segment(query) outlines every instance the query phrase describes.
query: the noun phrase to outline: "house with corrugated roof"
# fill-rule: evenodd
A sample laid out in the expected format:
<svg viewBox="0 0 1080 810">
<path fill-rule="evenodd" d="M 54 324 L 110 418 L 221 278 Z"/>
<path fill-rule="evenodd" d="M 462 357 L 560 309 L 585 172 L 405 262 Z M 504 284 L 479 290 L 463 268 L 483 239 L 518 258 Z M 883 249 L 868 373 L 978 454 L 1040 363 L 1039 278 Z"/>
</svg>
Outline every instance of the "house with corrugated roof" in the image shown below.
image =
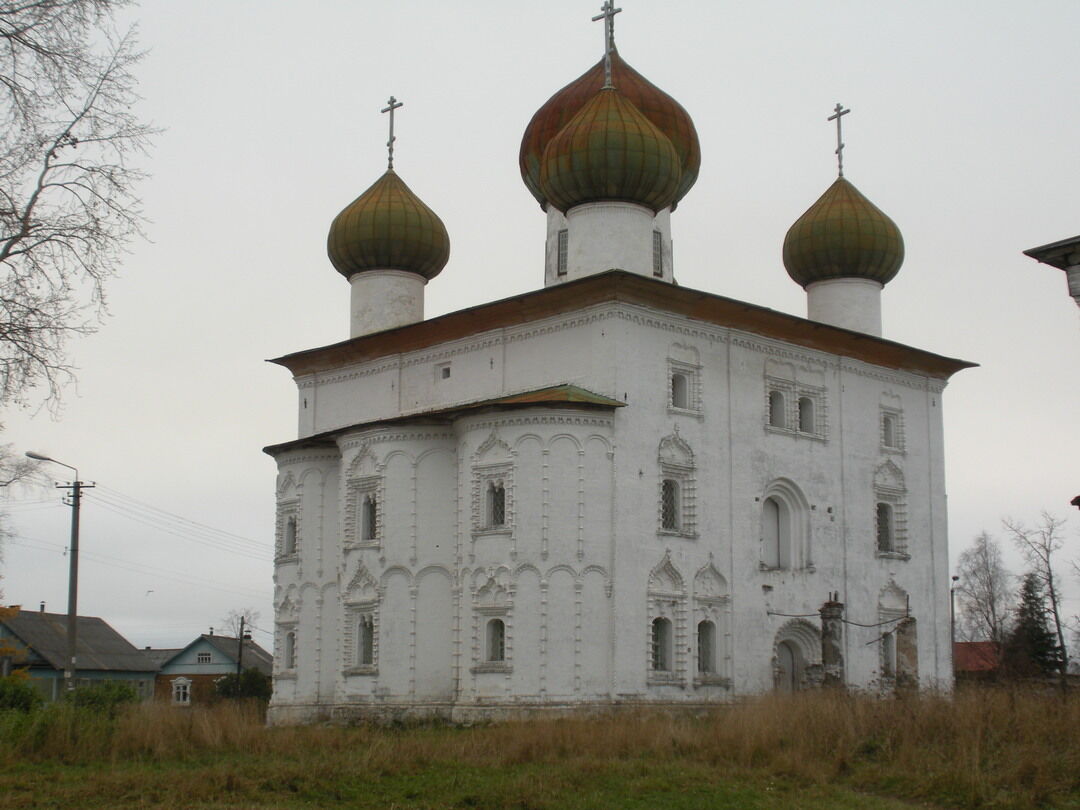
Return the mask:
<svg viewBox="0 0 1080 810">
<path fill-rule="evenodd" d="M 271 654 L 249 638 L 243 640 L 242 647 L 237 638 L 211 634 L 202 634 L 185 647 L 178 650 L 149 650 L 158 658 L 159 666 L 154 695 L 156 699 L 183 706 L 207 702 L 214 697 L 216 682 L 225 675 L 236 673 L 240 669 L 254 668 L 268 676 L 272 675 L 273 660 Z M 166 656 L 161 653 L 172 653 Z"/>
<path fill-rule="evenodd" d="M 26 669 L 33 684 L 47 700 L 57 700 L 64 692 L 64 670 L 67 653 L 68 618 L 66 614 L 47 613 L 43 609 L 38 611 L 19 611 L 16 616 L 0 619 L 0 647 L 8 647 L 15 651 L 11 658 L 15 667 Z M 157 666 L 144 652 L 139 650 L 100 617 L 78 616 L 77 620 L 75 686 L 83 686 L 106 682 L 119 682 L 131 685 L 142 699 L 152 697 Z"/>
</svg>

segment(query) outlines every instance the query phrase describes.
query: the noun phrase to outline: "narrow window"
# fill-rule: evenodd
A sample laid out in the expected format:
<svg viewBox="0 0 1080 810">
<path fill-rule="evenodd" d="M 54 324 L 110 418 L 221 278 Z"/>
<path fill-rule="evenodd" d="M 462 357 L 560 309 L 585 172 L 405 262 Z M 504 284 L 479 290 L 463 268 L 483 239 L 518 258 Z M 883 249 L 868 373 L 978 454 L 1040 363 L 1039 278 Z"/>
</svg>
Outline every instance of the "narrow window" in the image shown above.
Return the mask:
<svg viewBox="0 0 1080 810">
<path fill-rule="evenodd" d="M 706 674 L 715 672 L 715 626 L 713 622 L 706 620 L 698 624 L 697 633 L 698 655 L 698 672 Z"/>
<path fill-rule="evenodd" d="M 897 446 L 896 441 L 896 417 L 892 414 L 883 414 L 882 421 L 882 442 L 884 447 L 894 448 Z"/>
<path fill-rule="evenodd" d="M 769 568 L 779 568 L 781 556 L 780 552 L 781 536 L 780 506 L 774 498 L 767 498 L 763 504 L 762 515 L 762 563 Z"/>
<path fill-rule="evenodd" d="M 663 268 L 662 233 L 658 230 L 653 230 L 653 272 L 655 277 L 663 277 Z"/>
<path fill-rule="evenodd" d="M 665 618 L 659 617 L 652 621 L 651 646 L 651 659 L 652 669 L 657 672 L 671 672 L 671 621 Z"/>
<path fill-rule="evenodd" d="M 680 373 L 672 373 L 670 383 L 671 403 L 672 407 L 683 409 L 689 409 L 689 388 L 687 375 Z"/>
<path fill-rule="evenodd" d="M 561 229 L 557 235 L 557 275 L 564 276 L 567 274 L 568 260 L 568 229 Z"/>
<path fill-rule="evenodd" d="M 211 654 L 208 652 L 201 652 L 197 654 L 197 664 L 211 664 Z"/>
<path fill-rule="evenodd" d="M 893 516 L 892 507 L 886 503 L 879 502 L 876 507 L 876 529 L 877 547 L 879 551 L 886 552 L 894 550 L 893 533 Z"/>
<path fill-rule="evenodd" d="M 375 493 L 366 493 L 362 496 L 361 509 L 361 539 L 364 541 L 372 541 L 376 539 L 377 525 L 377 499 Z"/>
<path fill-rule="evenodd" d="M 889 678 L 895 677 L 896 673 L 896 639 L 894 633 L 889 632 L 883 634 L 881 638 L 882 650 L 882 676 Z"/>
<path fill-rule="evenodd" d="M 295 516 L 289 516 L 286 521 L 283 551 L 285 555 L 297 554 L 297 521 Z"/>
<path fill-rule="evenodd" d="M 812 399 L 804 396 L 798 399 L 799 423 L 799 431 L 806 433 L 814 433 L 814 403 Z"/>
<path fill-rule="evenodd" d="M 284 668 L 290 670 L 296 667 L 296 631 L 290 631 L 285 635 L 284 652 Z"/>
<path fill-rule="evenodd" d="M 679 527 L 679 487 L 678 482 L 672 479 L 664 479 L 662 483 L 661 498 L 661 525 L 664 530 L 677 531 Z"/>
<path fill-rule="evenodd" d="M 505 627 L 504 622 L 500 619 L 490 619 L 487 625 L 486 654 L 486 660 L 490 662 L 501 662 L 505 661 Z"/>
<path fill-rule="evenodd" d="M 361 666 L 372 666 L 374 662 L 374 633 L 373 616 L 370 614 L 365 614 L 360 617 L 358 625 L 358 658 L 357 663 Z"/>
<path fill-rule="evenodd" d="M 774 389 L 769 394 L 768 404 L 769 406 L 769 425 L 776 428 L 786 428 L 785 407 L 785 402 L 783 393 Z"/>
<path fill-rule="evenodd" d="M 502 481 L 492 481 L 488 483 L 487 496 L 487 508 L 488 528 L 499 528 L 504 526 L 506 518 L 505 505 L 505 490 Z"/>
</svg>

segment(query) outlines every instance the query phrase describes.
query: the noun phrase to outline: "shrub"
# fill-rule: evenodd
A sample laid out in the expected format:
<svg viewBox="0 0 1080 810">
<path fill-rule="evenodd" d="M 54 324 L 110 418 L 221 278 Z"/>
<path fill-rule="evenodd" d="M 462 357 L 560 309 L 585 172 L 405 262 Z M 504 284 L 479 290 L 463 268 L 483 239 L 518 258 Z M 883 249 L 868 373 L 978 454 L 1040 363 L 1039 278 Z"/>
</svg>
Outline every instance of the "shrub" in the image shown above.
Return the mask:
<svg viewBox="0 0 1080 810">
<path fill-rule="evenodd" d="M 25 678 L 14 676 L 0 678 L 0 709 L 9 709 L 28 712 L 36 708 L 44 702 L 43 697 L 33 685 Z"/>
<path fill-rule="evenodd" d="M 64 700 L 78 708 L 114 714 L 120 706 L 137 702 L 138 698 L 137 692 L 132 686 L 119 682 L 105 681 L 100 683 L 76 688 L 64 696 Z"/>
<path fill-rule="evenodd" d="M 253 668 L 247 668 L 241 675 L 229 674 L 217 680 L 215 686 L 217 696 L 225 698 L 254 698 L 264 701 L 269 701 L 272 693 L 272 686 L 270 677 Z"/>
</svg>

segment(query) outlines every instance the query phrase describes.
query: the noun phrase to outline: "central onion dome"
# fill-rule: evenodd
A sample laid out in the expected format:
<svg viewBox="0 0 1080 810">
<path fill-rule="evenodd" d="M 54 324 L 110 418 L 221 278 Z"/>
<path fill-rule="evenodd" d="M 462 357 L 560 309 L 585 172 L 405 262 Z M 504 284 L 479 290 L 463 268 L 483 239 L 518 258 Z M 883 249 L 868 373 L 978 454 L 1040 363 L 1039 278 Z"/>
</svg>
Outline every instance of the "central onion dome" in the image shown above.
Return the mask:
<svg viewBox="0 0 1080 810">
<path fill-rule="evenodd" d="M 362 272 L 374 270 L 399 270 L 415 273 L 428 281 L 438 275 L 448 261 L 450 248 L 448 233 L 441 219 L 415 195 L 393 169 L 388 169 L 375 183 L 337 215 L 331 225 L 327 242 L 328 255 L 335 268 L 347 278 Z"/>
<path fill-rule="evenodd" d="M 896 224 L 843 177 L 839 177 L 830 187 L 789 229 L 783 242 L 783 262 L 791 278 L 805 288 L 815 282 L 843 278 L 861 278 L 876 281 L 883 285 L 895 277 L 904 260 L 904 248 L 902 236 Z"/>
<path fill-rule="evenodd" d="M 700 166 L 701 155 L 699 142 L 692 119 L 679 103 L 647 80 L 620 57 L 614 48 L 611 53 L 612 83 L 629 102 L 669 139 L 677 154 L 681 174 L 672 204 L 676 205 L 696 182 Z M 540 167 L 546 146 L 562 129 L 604 86 L 604 59 L 553 95 L 533 116 L 523 135 L 519 156 L 519 164 L 524 183 L 544 209 L 549 201 L 541 188 Z"/>
<path fill-rule="evenodd" d="M 602 200 L 618 200 L 644 205 L 656 212 L 673 204 L 681 177 L 679 156 L 670 139 L 616 89 L 608 87 L 601 90 L 547 143 L 540 164 L 540 186 L 546 200 L 564 213 L 575 205 Z"/>
</svg>

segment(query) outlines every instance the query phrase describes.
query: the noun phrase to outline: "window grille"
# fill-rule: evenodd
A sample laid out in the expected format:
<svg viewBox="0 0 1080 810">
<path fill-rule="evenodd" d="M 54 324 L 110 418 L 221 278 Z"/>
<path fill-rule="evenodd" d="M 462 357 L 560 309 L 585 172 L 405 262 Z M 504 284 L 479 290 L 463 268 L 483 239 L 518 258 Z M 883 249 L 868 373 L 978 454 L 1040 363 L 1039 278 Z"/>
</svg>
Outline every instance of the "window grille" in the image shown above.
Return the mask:
<svg viewBox="0 0 1080 810">
<path fill-rule="evenodd" d="M 661 500 L 661 527 L 666 530 L 677 531 L 679 527 L 679 502 L 678 483 L 672 479 L 664 479 L 662 483 Z"/>
<path fill-rule="evenodd" d="M 663 256 L 662 233 L 658 230 L 653 230 L 653 273 L 655 277 L 663 277 Z"/>
<path fill-rule="evenodd" d="M 657 672 L 667 672 L 671 670 L 671 621 L 665 618 L 657 617 L 652 621 L 651 646 L 651 659 L 652 669 Z"/>
<path fill-rule="evenodd" d="M 893 526 L 893 520 L 892 507 L 886 503 L 879 502 L 876 507 L 876 531 L 877 547 L 878 551 L 885 552 L 894 551 Z"/>
<path fill-rule="evenodd" d="M 489 483 L 487 492 L 488 508 L 488 528 L 495 528 L 504 527 L 506 520 L 505 497 L 505 491 L 502 481 L 496 482 L 494 481 Z"/>
<path fill-rule="evenodd" d="M 558 232 L 557 239 L 557 275 L 564 276 L 567 274 L 568 260 L 568 229 L 563 229 Z"/>
</svg>

